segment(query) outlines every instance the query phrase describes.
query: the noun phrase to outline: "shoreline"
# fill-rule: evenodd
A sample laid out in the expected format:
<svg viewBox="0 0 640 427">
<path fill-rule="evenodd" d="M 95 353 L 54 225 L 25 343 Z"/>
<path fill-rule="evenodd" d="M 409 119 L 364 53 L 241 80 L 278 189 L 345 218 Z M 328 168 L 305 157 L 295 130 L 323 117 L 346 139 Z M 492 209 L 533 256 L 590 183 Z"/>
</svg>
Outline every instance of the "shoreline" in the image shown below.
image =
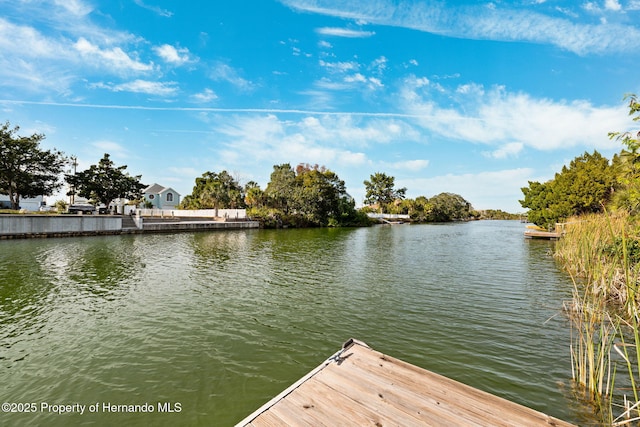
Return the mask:
<svg viewBox="0 0 640 427">
<path fill-rule="evenodd" d="M 91 236 L 164 233 L 222 230 L 253 229 L 259 229 L 259 222 L 247 220 L 235 221 L 219 220 L 215 219 L 207 220 L 200 218 L 183 218 L 168 220 L 140 217 L 140 221 L 133 221 L 130 217 L 110 215 L 37 215 L 22 214 L 24 215 L 0 215 L 0 240 L 73 237 L 86 237 Z"/>
</svg>

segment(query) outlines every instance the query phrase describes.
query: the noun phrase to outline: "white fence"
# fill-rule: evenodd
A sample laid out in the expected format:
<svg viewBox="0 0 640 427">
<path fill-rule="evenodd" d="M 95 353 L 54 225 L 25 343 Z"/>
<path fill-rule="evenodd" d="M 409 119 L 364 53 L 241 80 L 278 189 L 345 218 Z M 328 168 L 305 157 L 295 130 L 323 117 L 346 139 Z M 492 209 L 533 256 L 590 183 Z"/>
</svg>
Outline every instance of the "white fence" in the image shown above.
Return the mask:
<svg viewBox="0 0 640 427">
<path fill-rule="evenodd" d="M 232 220 L 247 220 L 246 209 L 209 209 L 191 210 L 169 209 L 139 209 L 135 211 L 136 216 L 149 217 L 172 218 L 174 217 L 179 218 L 222 218 Z"/>
<path fill-rule="evenodd" d="M 369 213 L 366 215 L 370 218 L 379 219 L 410 219 L 410 215 L 404 214 L 387 214 L 373 213 Z"/>
</svg>

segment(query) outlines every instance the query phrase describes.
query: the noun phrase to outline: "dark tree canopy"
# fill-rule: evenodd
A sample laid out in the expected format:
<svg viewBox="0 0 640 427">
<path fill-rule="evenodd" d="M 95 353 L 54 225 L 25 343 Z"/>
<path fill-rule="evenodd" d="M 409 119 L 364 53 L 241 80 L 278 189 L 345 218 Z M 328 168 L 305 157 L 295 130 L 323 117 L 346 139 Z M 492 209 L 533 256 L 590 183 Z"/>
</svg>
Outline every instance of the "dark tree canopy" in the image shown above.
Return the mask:
<svg viewBox="0 0 640 427">
<path fill-rule="evenodd" d="M 75 190 L 79 196 L 84 197 L 91 200 L 95 203 L 101 203 L 108 207 L 113 200 L 120 198 L 125 199 L 136 200 L 141 198 L 142 191 L 146 186 L 140 182 L 141 175 L 135 176 L 131 176 L 125 171 L 126 165 L 116 167 L 110 159 L 110 155 L 106 153 L 97 165 L 91 165 L 87 170 L 66 176 L 67 181 Z"/>
<path fill-rule="evenodd" d="M 437 222 L 444 222 L 464 220 L 468 219 L 471 215 L 471 204 L 460 195 L 452 193 L 441 193 L 429 199 L 430 209 L 427 217 L 430 221 Z"/>
<path fill-rule="evenodd" d="M 185 197 L 181 206 L 186 209 L 237 209 L 245 207 L 245 197 L 244 190 L 237 180 L 226 171 L 216 173 L 208 171 L 195 180 L 195 185 L 193 188 L 192 194 Z"/>
<path fill-rule="evenodd" d="M 42 134 L 34 134 L 28 137 L 18 136 L 19 127 L 10 128 L 9 122 L 5 122 L 0 128 L 0 194 L 8 195 L 13 209 L 18 209 L 21 198 L 35 197 L 42 195 L 50 195 L 61 186 L 60 178 L 64 168 L 66 161 L 62 153 L 56 150 L 44 150 L 40 148 L 40 142 L 46 137 Z"/>
<path fill-rule="evenodd" d="M 273 172 L 271 173 L 270 180 L 265 190 L 265 195 L 268 199 L 270 205 L 278 209 L 282 210 L 285 214 L 289 213 L 291 194 L 295 185 L 295 172 L 289 163 L 278 165 L 273 166 Z"/>
<path fill-rule="evenodd" d="M 622 150 L 620 154 L 614 157 L 613 162 L 616 174 L 616 180 L 617 188 L 613 200 L 614 207 L 625 209 L 634 214 L 640 213 L 640 130 L 636 129 L 623 132 L 610 132 L 609 137 L 614 138 L 621 142 L 626 148 Z M 634 122 L 640 121 L 640 102 L 635 95 L 628 95 L 629 103 L 629 114 Z"/>
<path fill-rule="evenodd" d="M 608 160 L 595 150 L 593 154 L 585 153 L 571 161 L 569 166 L 564 166 L 561 172 L 556 174 L 554 179 L 545 183 L 529 182 L 529 187 L 521 188 L 525 198 L 519 202 L 524 208 L 528 208 L 528 220 L 540 226 L 552 227 L 558 222 L 572 215 L 601 212 L 609 199 L 614 185 L 614 176 L 613 169 Z"/>
<path fill-rule="evenodd" d="M 384 210 L 387 206 L 395 201 L 404 199 L 406 192 L 406 188 L 395 189 L 394 177 L 379 172 L 370 176 L 370 180 L 365 180 L 364 183 L 366 192 L 364 204 L 374 205 L 378 205 L 379 209 Z"/>
<path fill-rule="evenodd" d="M 264 191 L 260 187 L 258 183 L 254 181 L 250 181 L 244 186 L 245 198 L 245 204 L 250 208 L 254 207 L 259 208 L 263 206 L 265 201 Z"/>
<path fill-rule="evenodd" d="M 307 164 L 300 164 L 296 169 L 296 175 L 294 183 L 293 199 L 291 203 L 297 212 L 305 216 L 309 222 L 318 225 L 327 225 L 330 218 L 334 218 L 340 215 L 341 199 L 346 196 L 346 190 L 345 183 L 333 172 L 325 168 L 317 165 L 311 166 Z"/>
<path fill-rule="evenodd" d="M 315 226 L 361 224 L 366 216 L 357 214 L 354 201 L 346 192 L 345 183 L 336 174 L 323 166 L 301 163 L 294 170 L 289 163 L 279 165 L 275 165 L 269 183 L 263 193 L 255 183 L 247 186 L 247 195 L 245 199 L 250 201 L 254 208 L 262 207 L 266 209 L 255 213 L 266 218 L 275 219 L 276 224 L 286 221 L 296 226 Z"/>
</svg>

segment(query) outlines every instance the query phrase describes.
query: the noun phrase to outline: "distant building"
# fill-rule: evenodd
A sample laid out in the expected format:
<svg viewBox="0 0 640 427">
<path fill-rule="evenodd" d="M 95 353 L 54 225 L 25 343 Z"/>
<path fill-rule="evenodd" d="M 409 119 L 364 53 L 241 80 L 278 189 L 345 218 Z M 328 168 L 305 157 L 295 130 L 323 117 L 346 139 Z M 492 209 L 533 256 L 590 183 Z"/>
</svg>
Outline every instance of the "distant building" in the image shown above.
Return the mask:
<svg viewBox="0 0 640 427">
<path fill-rule="evenodd" d="M 39 211 L 40 207 L 45 205 L 43 196 L 38 196 L 34 198 L 21 198 L 19 201 L 19 208 L 28 211 Z M 9 195 L 0 195 L 0 208 L 5 209 L 10 209 L 11 205 Z"/>
<path fill-rule="evenodd" d="M 164 209 L 175 209 L 180 203 L 180 193 L 169 187 L 164 187 L 155 183 L 143 190 L 143 194 L 144 200 L 152 204 L 153 208 Z"/>
</svg>

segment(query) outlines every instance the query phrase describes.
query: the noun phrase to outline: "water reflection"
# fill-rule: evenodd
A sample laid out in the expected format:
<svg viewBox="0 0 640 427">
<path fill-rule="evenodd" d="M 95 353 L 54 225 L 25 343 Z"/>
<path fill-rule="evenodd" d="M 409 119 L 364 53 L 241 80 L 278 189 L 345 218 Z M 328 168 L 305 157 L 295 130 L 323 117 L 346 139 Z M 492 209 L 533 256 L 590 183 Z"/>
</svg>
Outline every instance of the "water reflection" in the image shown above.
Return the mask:
<svg viewBox="0 0 640 427">
<path fill-rule="evenodd" d="M 447 225 L 408 225 L 362 229 L 257 230 L 0 242 L 0 358 L 0 399 L 135 402 L 163 400 L 181 401 L 185 409 L 179 418 L 127 416 L 82 419 L 85 423 L 143 425 L 232 425 L 336 351 L 341 343 L 351 337 L 362 339 L 378 350 L 562 418 L 575 417 L 557 384 L 570 377 L 568 354 L 569 330 L 557 314 L 562 299 L 571 286 L 546 253 L 547 247 L 524 240 L 521 224 L 498 221 Z M 37 420 L 24 418 L 24 424 L 65 425 L 70 420 L 43 416 Z"/>
</svg>

